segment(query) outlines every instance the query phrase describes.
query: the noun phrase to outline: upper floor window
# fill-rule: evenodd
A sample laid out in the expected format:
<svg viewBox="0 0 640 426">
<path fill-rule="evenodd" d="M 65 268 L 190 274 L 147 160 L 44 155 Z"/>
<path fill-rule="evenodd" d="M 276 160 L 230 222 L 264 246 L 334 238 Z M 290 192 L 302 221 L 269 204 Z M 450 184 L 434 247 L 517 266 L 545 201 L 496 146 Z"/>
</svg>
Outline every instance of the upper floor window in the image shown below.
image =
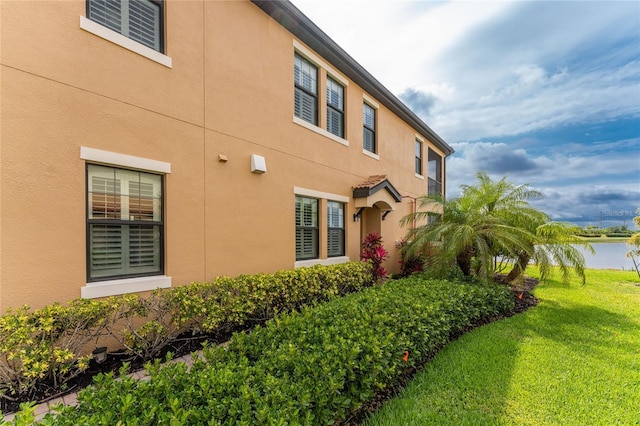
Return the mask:
<svg viewBox="0 0 640 426">
<path fill-rule="evenodd" d="M 344 87 L 332 78 L 327 77 L 326 87 L 327 107 L 327 131 L 339 137 L 344 138 Z"/>
<path fill-rule="evenodd" d="M 299 196 L 295 196 L 295 213 L 296 235 L 296 260 L 315 259 L 319 258 L 318 240 L 319 233 L 318 218 L 318 199 Z"/>
<path fill-rule="evenodd" d="M 344 212 L 344 203 L 333 201 L 327 201 L 327 218 L 328 230 L 327 253 L 327 257 L 345 256 L 345 235 Z"/>
<path fill-rule="evenodd" d="M 163 273 L 163 251 L 162 176 L 143 172 L 89 164 L 87 168 L 87 258 L 88 280 L 92 281 L 123 277 L 157 275 Z"/>
<path fill-rule="evenodd" d="M 442 157 L 435 152 L 431 149 L 428 150 L 428 195 L 438 194 L 442 195 Z"/>
<path fill-rule="evenodd" d="M 92 20 L 122 35 L 159 52 L 163 52 L 163 0 L 87 0 L 87 17 Z"/>
<path fill-rule="evenodd" d="M 423 158 L 422 149 L 423 144 L 421 141 L 417 140 L 415 142 L 415 173 L 418 175 L 422 176 L 423 174 L 423 165 L 422 156 Z"/>
<path fill-rule="evenodd" d="M 318 125 L 318 97 L 317 92 L 318 68 L 306 59 L 296 53 L 294 59 L 294 78 L 295 82 L 294 93 L 294 115 L 299 118 L 312 124 Z"/>
<path fill-rule="evenodd" d="M 364 103 L 363 122 L 363 148 L 367 151 L 373 153 L 377 153 L 376 134 L 376 110 L 372 107 L 366 103 Z"/>
</svg>

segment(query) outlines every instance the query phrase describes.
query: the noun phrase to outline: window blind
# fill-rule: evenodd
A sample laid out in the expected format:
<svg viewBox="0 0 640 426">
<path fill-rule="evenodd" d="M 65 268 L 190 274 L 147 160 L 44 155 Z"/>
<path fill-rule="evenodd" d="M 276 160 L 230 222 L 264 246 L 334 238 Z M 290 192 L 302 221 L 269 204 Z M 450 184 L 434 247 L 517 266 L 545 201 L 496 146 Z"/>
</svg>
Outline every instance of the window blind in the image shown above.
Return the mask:
<svg viewBox="0 0 640 426">
<path fill-rule="evenodd" d="M 317 124 L 317 72 L 317 68 L 302 56 L 295 54 L 294 59 L 294 112 L 295 116 L 313 124 Z"/>
<path fill-rule="evenodd" d="M 130 0 L 129 5 L 129 37 L 134 40 L 139 42 L 155 50 L 160 50 L 160 9 L 158 5 L 149 1 L 141 0 Z"/>
<path fill-rule="evenodd" d="M 365 103 L 363 105 L 363 148 L 369 152 L 376 153 L 375 126 L 376 126 L 375 119 L 375 109 Z"/>
<path fill-rule="evenodd" d="M 329 77 L 327 79 L 326 95 L 327 101 L 327 131 L 339 137 L 344 137 L 344 87 Z"/>
<path fill-rule="evenodd" d="M 147 275 L 162 272 L 162 176 L 147 173 L 95 165 L 88 165 L 88 272 L 89 280 L 102 279 L 121 276 Z"/>
<path fill-rule="evenodd" d="M 294 98 L 294 115 L 304 120 L 313 124 L 317 124 L 317 103 L 316 98 L 303 91 L 296 87 Z"/>
<path fill-rule="evenodd" d="M 148 0 L 88 0 L 88 18 L 98 23 L 146 46 L 158 51 L 162 51 L 161 40 L 162 33 L 161 28 L 161 2 Z"/>
<path fill-rule="evenodd" d="M 342 256 L 345 254 L 345 241 L 344 218 L 344 204 L 339 202 L 331 201 L 327 201 L 327 223 L 328 227 L 327 250 L 327 254 L 329 257 Z"/>
<path fill-rule="evenodd" d="M 318 258 L 318 199 L 296 196 L 295 201 L 296 231 L 296 260 Z"/>
</svg>

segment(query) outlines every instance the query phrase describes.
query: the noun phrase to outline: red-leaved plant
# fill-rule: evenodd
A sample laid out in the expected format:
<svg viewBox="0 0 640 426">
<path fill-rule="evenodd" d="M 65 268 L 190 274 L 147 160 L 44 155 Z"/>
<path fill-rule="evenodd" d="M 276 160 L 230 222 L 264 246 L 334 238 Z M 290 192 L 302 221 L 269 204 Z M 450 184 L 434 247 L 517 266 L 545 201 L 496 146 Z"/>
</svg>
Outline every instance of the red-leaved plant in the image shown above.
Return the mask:
<svg viewBox="0 0 640 426">
<path fill-rule="evenodd" d="M 425 255 L 421 255 L 409 252 L 407 249 L 407 240 L 404 238 L 395 242 L 396 248 L 400 250 L 400 258 L 399 263 L 401 267 L 401 275 L 404 277 L 408 276 L 414 273 L 418 273 L 423 271 L 424 257 L 431 255 L 428 253 Z"/>
<path fill-rule="evenodd" d="M 382 265 L 383 261 L 388 257 L 388 253 L 382 244 L 382 237 L 376 232 L 372 232 L 366 236 L 362 244 L 361 260 L 371 262 L 373 267 L 373 276 L 376 281 L 384 281 L 388 274 L 386 270 Z"/>
</svg>

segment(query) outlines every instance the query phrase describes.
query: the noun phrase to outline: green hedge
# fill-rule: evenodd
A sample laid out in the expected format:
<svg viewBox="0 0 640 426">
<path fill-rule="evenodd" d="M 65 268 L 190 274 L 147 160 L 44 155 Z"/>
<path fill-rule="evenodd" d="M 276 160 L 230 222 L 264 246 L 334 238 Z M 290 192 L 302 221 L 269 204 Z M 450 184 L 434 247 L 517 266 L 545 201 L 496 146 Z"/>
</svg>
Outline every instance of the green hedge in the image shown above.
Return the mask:
<svg viewBox="0 0 640 426">
<path fill-rule="evenodd" d="M 208 282 L 154 291 L 149 296 L 127 295 L 98 300 L 77 299 L 66 306 L 55 304 L 33 311 L 25 306 L 0 317 L 0 396 L 29 398 L 44 381 L 56 388 L 87 368 L 91 355 L 85 355 L 106 339 L 115 340 L 131 355 L 146 360 L 153 359 L 180 335 L 204 333 L 214 335 L 243 327 L 250 327 L 271 318 L 278 312 L 287 312 L 373 285 L 371 266 L 363 262 L 349 262 L 330 266 L 316 266 L 267 274 L 243 275 L 234 278 L 220 277 Z"/>
<path fill-rule="evenodd" d="M 79 393 L 79 407 L 61 407 L 59 413 L 47 415 L 42 423 L 46 425 L 106 424 L 173 425 L 227 424 L 232 425 L 322 425 L 344 420 L 381 390 L 394 384 L 405 371 L 435 352 L 466 327 L 484 318 L 508 311 L 513 308 L 513 298 L 508 289 L 442 281 L 426 281 L 416 276 L 375 287 L 299 312 L 280 315 L 250 333 L 235 334 L 227 347 L 207 347 L 189 371 L 183 363 L 149 365 L 151 380 L 117 379 L 103 376 L 96 380 L 95 386 Z M 408 361 L 402 358 L 409 351 Z"/>
</svg>

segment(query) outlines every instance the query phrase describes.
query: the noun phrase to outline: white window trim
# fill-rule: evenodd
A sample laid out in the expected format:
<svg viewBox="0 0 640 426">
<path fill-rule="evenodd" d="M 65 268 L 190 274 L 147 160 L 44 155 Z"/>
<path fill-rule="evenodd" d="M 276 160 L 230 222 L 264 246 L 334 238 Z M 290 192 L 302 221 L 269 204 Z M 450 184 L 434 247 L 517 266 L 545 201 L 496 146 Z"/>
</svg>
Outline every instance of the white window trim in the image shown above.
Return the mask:
<svg viewBox="0 0 640 426">
<path fill-rule="evenodd" d="M 373 99 L 365 93 L 363 93 L 363 101 L 375 110 L 376 127 L 377 127 L 379 118 L 379 107 L 378 103 L 373 100 Z M 362 153 L 366 155 L 377 160 L 380 160 L 379 154 L 367 150 L 363 147 Z M 377 140 L 374 142 L 378 145 Z M 377 135 L 377 128 L 375 132 Z M 377 146 L 379 153 L 379 146 Z M 364 122 L 363 125 L 364 128 Z"/>
<path fill-rule="evenodd" d="M 172 58 L 127 37 L 83 16 L 80 16 L 80 28 L 86 31 L 113 43 L 165 66 L 172 69 Z"/>
<path fill-rule="evenodd" d="M 371 97 L 365 93 L 363 93 L 363 98 L 364 102 L 368 104 L 373 108 L 377 110 L 379 109 L 379 104 Z"/>
<path fill-rule="evenodd" d="M 293 188 L 294 195 L 302 196 L 320 199 L 326 199 L 331 201 L 335 201 L 344 203 L 348 203 L 350 201 L 350 197 L 320 191 L 298 187 Z"/>
<path fill-rule="evenodd" d="M 120 166 L 132 169 L 148 171 L 165 174 L 171 173 L 171 163 L 134 156 L 108 151 L 81 146 L 80 151 L 80 158 L 84 160 L 107 165 Z"/>
<path fill-rule="evenodd" d="M 294 268 L 306 267 L 310 267 L 316 265 L 323 265 L 327 266 L 337 264 L 349 262 L 350 258 L 347 256 L 342 256 L 338 257 L 332 257 L 325 259 L 314 259 L 298 261 L 295 262 Z"/>
<path fill-rule="evenodd" d="M 331 201 L 341 202 L 345 204 L 348 204 L 350 200 L 349 196 L 345 196 L 316 190 L 299 187 L 294 187 L 293 190 L 295 196 L 304 196 L 319 199 L 325 199 Z M 336 257 L 331 257 L 324 259 L 314 259 L 295 261 L 294 268 L 304 267 L 308 267 L 316 265 L 330 265 L 349 262 L 350 260 L 349 256 L 338 256 Z M 346 230 L 346 222 L 345 224 L 345 232 Z"/>
<path fill-rule="evenodd" d="M 339 137 L 331 133 L 326 130 L 304 120 L 294 115 L 293 118 L 293 122 L 320 135 L 330 139 L 338 143 L 348 147 L 350 144 L 348 140 Z"/>
<path fill-rule="evenodd" d="M 362 153 L 374 159 L 379 160 L 380 160 L 379 154 L 373 153 L 363 148 Z"/>
<path fill-rule="evenodd" d="M 167 288 L 172 286 L 172 278 L 164 275 L 149 276 L 134 278 L 128 278 L 87 283 L 81 289 L 81 298 L 96 298 L 129 293 L 140 292 L 151 290 L 158 288 Z M 90 162 L 112 166 L 119 166 L 131 169 L 167 174 L 171 173 L 171 163 L 102 150 L 81 146 L 80 153 L 80 158 Z"/>
<path fill-rule="evenodd" d="M 414 173 L 415 177 L 420 179 L 424 180 L 424 176 L 416 173 Z"/>
<path fill-rule="evenodd" d="M 158 288 L 170 288 L 172 284 L 172 278 L 162 275 L 157 276 L 153 276 L 134 278 L 130 278 L 86 283 L 86 286 L 81 288 L 81 297 L 86 299 L 106 297 L 116 295 L 154 290 Z"/>
<path fill-rule="evenodd" d="M 296 40 L 294 38 L 293 43 L 294 48 L 299 54 L 315 64 L 317 66 L 324 69 L 328 73 L 330 77 L 339 82 L 345 87 L 349 85 L 349 81 L 344 77 L 335 69 L 326 62 L 305 46 Z"/>
</svg>

